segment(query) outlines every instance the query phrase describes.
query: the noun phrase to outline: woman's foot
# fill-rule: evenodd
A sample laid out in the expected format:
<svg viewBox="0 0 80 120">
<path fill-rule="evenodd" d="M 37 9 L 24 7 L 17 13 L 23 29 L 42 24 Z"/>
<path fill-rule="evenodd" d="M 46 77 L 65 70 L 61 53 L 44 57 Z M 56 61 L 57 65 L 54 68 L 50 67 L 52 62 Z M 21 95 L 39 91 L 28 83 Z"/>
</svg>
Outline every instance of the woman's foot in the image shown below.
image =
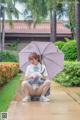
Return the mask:
<svg viewBox="0 0 80 120">
<path fill-rule="evenodd" d="M 30 96 L 26 96 L 21 100 L 24 102 L 30 102 L 31 101 L 31 97 Z"/>
<path fill-rule="evenodd" d="M 41 96 L 40 99 L 41 102 L 49 102 L 50 100 L 50 99 L 44 96 Z"/>
</svg>

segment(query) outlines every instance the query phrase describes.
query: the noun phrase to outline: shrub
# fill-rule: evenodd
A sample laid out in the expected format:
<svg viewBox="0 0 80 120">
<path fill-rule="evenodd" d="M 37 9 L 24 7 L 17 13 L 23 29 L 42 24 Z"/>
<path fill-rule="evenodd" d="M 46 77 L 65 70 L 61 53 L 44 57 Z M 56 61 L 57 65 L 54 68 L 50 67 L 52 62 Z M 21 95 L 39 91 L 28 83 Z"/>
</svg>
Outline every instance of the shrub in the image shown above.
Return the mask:
<svg viewBox="0 0 80 120">
<path fill-rule="evenodd" d="M 65 44 L 66 42 L 59 41 L 54 43 L 56 44 L 54 45 L 58 46 L 59 49 L 63 49 L 62 48 Z"/>
<path fill-rule="evenodd" d="M 74 40 L 70 41 L 69 41 L 62 47 L 61 51 L 62 50 L 65 56 L 64 55 L 65 60 L 76 60 L 77 58 L 77 48 L 76 41 Z"/>
<path fill-rule="evenodd" d="M 0 86 L 1 86 L 9 81 L 10 81 L 10 79 L 14 77 L 16 74 L 17 76 L 17 74 L 19 71 L 19 64 L 14 62 L 12 63 L 8 63 L 10 62 L 6 63 L 2 62 L 1 64 L 0 62 Z"/>
<path fill-rule="evenodd" d="M 7 43 L 6 48 L 9 50 L 17 50 L 18 44 L 20 41 L 18 38 L 15 42 L 15 40 L 12 42 L 11 43 Z"/>
<path fill-rule="evenodd" d="M 64 70 L 60 73 L 54 77 L 54 80 L 60 83 L 65 86 L 80 86 L 80 62 L 72 62 L 68 61 L 70 62 L 65 62 L 64 65 Z"/>
<path fill-rule="evenodd" d="M 17 62 L 17 57 L 13 54 L 8 51 L 2 51 L 4 52 L 0 51 L 0 62 Z"/>
</svg>

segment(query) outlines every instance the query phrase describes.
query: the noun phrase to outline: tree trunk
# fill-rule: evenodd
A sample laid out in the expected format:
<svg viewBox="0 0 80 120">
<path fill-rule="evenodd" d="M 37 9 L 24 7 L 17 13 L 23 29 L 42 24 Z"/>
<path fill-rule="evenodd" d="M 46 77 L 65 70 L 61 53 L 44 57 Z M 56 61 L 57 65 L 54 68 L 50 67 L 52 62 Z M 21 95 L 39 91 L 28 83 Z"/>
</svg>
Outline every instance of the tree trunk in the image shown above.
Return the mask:
<svg viewBox="0 0 80 120">
<path fill-rule="evenodd" d="M 2 50 L 2 41 L 1 37 L 2 33 L 1 34 L 2 26 L 1 22 L 2 24 L 1 20 L 2 14 L 1 9 L 1 5 L 0 8 L 0 50 Z"/>
<path fill-rule="evenodd" d="M 0 8 L 0 48 L 3 52 L 4 48 L 4 44 L 6 42 L 3 40 L 5 40 L 4 27 L 4 16 L 5 18 L 4 13 L 4 7 L 2 5 Z"/>
<path fill-rule="evenodd" d="M 76 1 L 78 2 L 75 2 L 75 10 L 76 22 L 76 36 L 77 48 L 77 60 L 80 61 L 80 2 Z"/>
<path fill-rule="evenodd" d="M 1 39 L 1 18 L 0 21 L 0 51 L 1 49 L 1 42 L 2 44 Z"/>
<path fill-rule="evenodd" d="M 50 39 L 51 42 L 55 42 L 56 40 L 56 9 L 53 10 L 53 8 L 50 12 L 50 28 L 51 32 Z"/>
<path fill-rule="evenodd" d="M 2 50 L 4 50 L 5 46 L 5 38 L 4 25 L 4 12 L 3 10 L 3 14 L 2 23 Z"/>
</svg>

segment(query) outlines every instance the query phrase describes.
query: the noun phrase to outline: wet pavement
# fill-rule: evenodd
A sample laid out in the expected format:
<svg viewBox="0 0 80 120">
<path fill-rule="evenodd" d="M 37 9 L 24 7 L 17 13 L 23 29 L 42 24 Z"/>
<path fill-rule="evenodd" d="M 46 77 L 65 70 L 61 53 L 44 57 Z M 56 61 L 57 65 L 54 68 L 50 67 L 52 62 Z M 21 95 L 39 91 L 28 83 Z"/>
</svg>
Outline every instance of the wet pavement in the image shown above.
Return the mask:
<svg viewBox="0 0 80 120">
<path fill-rule="evenodd" d="M 10 106 L 8 110 L 8 120 L 80 120 L 80 104 L 73 100 L 72 97 L 71 97 L 61 88 L 59 86 L 57 87 L 54 86 L 54 89 L 51 90 L 51 94 L 50 99 L 52 101 L 45 103 L 47 102 L 30 102 L 26 103 L 28 102 L 23 103 L 22 101 L 12 101 Z"/>
</svg>

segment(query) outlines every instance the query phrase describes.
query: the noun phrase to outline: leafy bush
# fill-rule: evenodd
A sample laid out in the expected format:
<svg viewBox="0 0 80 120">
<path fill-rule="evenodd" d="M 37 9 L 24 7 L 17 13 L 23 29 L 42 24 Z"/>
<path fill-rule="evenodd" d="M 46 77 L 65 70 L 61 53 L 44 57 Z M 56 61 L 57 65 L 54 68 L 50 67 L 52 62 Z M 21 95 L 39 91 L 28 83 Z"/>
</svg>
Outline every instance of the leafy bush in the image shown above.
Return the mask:
<svg viewBox="0 0 80 120">
<path fill-rule="evenodd" d="M 14 77 L 16 74 L 17 76 L 17 74 L 19 71 L 19 64 L 14 62 L 11 63 L 7 62 L 9 63 L 5 62 L 7 63 L 1 62 L 0 65 L 0 86 L 1 86 L 9 81 L 10 81 L 10 79 Z"/>
<path fill-rule="evenodd" d="M 17 57 L 13 54 L 8 51 L 2 51 L 4 52 L 0 51 L 0 62 L 17 62 Z"/>
<path fill-rule="evenodd" d="M 62 47 L 61 51 L 62 50 L 65 56 L 65 60 L 76 60 L 77 58 L 77 48 L 76 41 L 74 40 L 70 41 L 69 41 Z"/>
<path fill-rule="evenodd" d="M 66 42 L 59 41 L 54 43 L 56 44 L 54 45 L 58 46 L 59 49 L 63 49 L 62 48 L 65 44 Z"/>
<path fill-rule="evenodd" d="M 17 50 L 18 44 L 20 41 L 18 38 L 17 40 L 10 43 L 7 43 L 7 49 L 10 50 Z"/>
<path fill-rule="evenodd" d="M 60 73 L 54 77 L 54 80 L 60 83 L 65 86 L 80 86 L 80 62 L 72 62 L 68 61 L 70 62 L 65 62 L 64 65 L 64 70 Z"/>
</svg>

